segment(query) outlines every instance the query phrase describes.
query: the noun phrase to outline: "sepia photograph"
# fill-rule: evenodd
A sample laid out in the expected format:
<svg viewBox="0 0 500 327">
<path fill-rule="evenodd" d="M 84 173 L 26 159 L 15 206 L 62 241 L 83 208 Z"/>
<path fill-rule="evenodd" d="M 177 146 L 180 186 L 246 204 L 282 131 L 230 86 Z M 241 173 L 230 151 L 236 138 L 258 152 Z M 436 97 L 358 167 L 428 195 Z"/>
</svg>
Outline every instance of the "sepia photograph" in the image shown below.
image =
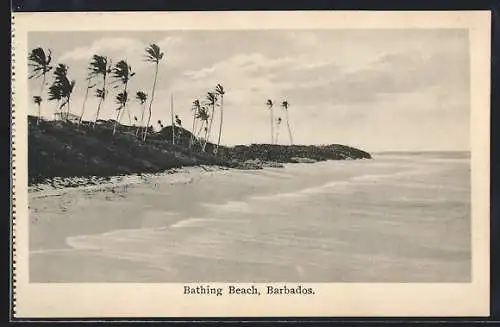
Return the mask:
<svg viewBox="0 0 500 327">
<path fill-rule="evenodd" d="M 323 28 L 319 25 L 247 28 L 227 23 L 224 27 L 160 28 L 151 23 L 134 29 L 122 19 L 122 26 L 105 29 L 106 16 L 99 16 L 102 28 L 34 29 L 26 31 L 23 48 L 16 49 L 17 65 L 26 65 L 15 78 L 24 82 L 23 107 L 16 115 L 16 124 L 24 124 L 26 173 L 18 171 L 26 182 L 26 211 L 24 244 L 26 283 L 44 285 L 131 285 L 178 284 L 177 297 L 241 295 L 295 295 L 315 297 L 321 284 L 334 283 L 455 284 L 470 285 L 473 281 L 473 190 L 474 120 L 473 61 L 471 31 L 467 26 L 431 27 L 402 26 L 375 28 L 371 26 Z M 489 107 L 476 109 L 487 115 Z M 487 217 L 475 218 L 487 223 Z"/>
</svg>

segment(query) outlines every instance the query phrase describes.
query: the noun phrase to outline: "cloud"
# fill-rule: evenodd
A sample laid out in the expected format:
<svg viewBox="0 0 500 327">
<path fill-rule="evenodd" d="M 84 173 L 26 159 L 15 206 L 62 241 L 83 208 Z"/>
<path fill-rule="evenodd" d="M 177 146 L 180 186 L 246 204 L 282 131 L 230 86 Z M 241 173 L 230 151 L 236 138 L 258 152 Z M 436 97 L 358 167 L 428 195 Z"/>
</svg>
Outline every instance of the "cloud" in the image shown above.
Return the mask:
<svg viewBox="0 0 500 327">
<path fill-rule="evenodd" d="M 285 40 L 292 43 L 296 47 L 306 50 L 316 46 L 320 45 L 321 41 L 317 34 L 313 32 L 301 31 L 296 31 L 292 32 L 286 33 Z"/>
<path fill-rule="evenodd" d="M 143 51 L 144 47 L 143 43 L 133 38 L 115 37 L 113 38 L 102 38 L 89 45 L 76 48 L 61 55 L 60 60 L 63 61 L 72 61 L 89 60 L 94 54 L 107 53 L 125 53 L 129 54 Z"/>
<path fill-rule="evenodd" d="M 62 54 L 59 60 L 64 62 L 67 61 L 89 61 L 94 54 L 99 54 L 108 56 L 112 58 L 127 60 L 132 66 L 133 64 L 135 70 L 140 70 L 147 65 L 142 64 L 145 56 L 145 48 L 151 43 L 155 43 L 159 45 L 162 51 L 166 53 L 165 58 L 172 59 L 170 54 L 171 52 L 176 53 L 171 49 L 179 44 L 183 40 L 179 37 L 173 37 L 169 36 L 159 40 L 152 40 L 151 42 L 147 43 L 135 38 L 121 37 L 105 37 L 97 40 L 86 46 L 81 46 Z"/>
<path fill-rule="evenodd" d="M 216 63 L 210 67 L 203 68 L 196 70 L 192 70 L 186 71 L 183 75 L 188 78 L 195 79 L 205 78 L 213 74 L 214 72 L 231 70 L 235 73 L 244 72 L 249 74 L 253 73 L 255 74 L 259 73 L 260 74 L 268 72 L 273 69 L 278 69 L 284 66 L 289 66 L 293 65 L 296 59 L 292 57 L 270 58 L 261 53 L 250 53 L 246 54 L 238 54 L 233 56 L 228 59 Z"/>
<path fill-rule="evenodd" d="M 468 53 L 453 53 L 449 51 L 415 51 L 415 48 L 379 54 L 369 64 L 353 69 L 345 70 L 342 66 L 333 64 L 322 65 L 316 69 L 290 70 L 276 76 L 273 80 L 277 82 L 283 79 L 298 81 L 295 85 L 285 91 L 290 94 L 302 105 L 306 105 L 311 99 L 320 104 L 330 104 L 367 103 L 376 101 L 383 96 L 412 93 L 417 92 L 424 93 L 436 86 L 447 85 L 440 91 L 442 97 L 460 97 L 460 95 L 467 95 L 469 91 L 468 78 Z"/>
</svg>

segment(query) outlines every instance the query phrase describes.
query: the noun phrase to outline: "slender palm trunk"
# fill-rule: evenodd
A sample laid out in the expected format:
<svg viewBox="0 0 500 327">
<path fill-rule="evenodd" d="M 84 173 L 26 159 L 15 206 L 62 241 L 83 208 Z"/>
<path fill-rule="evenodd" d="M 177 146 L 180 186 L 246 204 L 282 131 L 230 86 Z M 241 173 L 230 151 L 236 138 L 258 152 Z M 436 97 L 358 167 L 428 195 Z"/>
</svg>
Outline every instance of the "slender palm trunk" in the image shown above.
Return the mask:
<svg viewBox="0 0 500 327">
<path fill-rule="evenodd" d="M 197 133 L 196 135 L 199 140 L 202 131 L 205 124 L 205 121 L 202 121 L 201 124 L 200 128 L 199 128 Z"/>
<path fill-rule="evenodd" d="M 126 107 L 127 115 L 128 113 L 129 127 L 132 123 L 130 112 L 130 108 L 128 107 Z"/>
<path fill-rule="evenodd" d="M 117 110 L 117 115 L 116 117 L 114 126 L 113 131 L 113 135 L 115 135 L 117 128 L 117 124 L 120 118 L 120 114 L 122 109 L 118 109 L 120 110 Z"/>
<path fill-rule="evenodd" d="M 125 102 L 124 103 L 118 111 L 117 117 L 115 121 L 113 132 L 113 135 L 115 135 L 117 128 L 118 124 L 119 124 L 121 119 L 121 115 L 123 115 L 123 111 L 127 110 L 127 98 L 125 98 Z M 128 97 L 127 93 L 127 89 L 128 81 L 127 81 L 124 86 L 123 94 L 127 96 Z"/>
<path fill-rule="evenodd" d="M 202 121 L 201 124 L 201 125 L 197 133 L 197 138 L 198 142 L 202 147 L 202 151 L 204 151 L 204 146 L 203 148 L 204 142 L 205 141 L 201 139 L 201 134 L 203 130 L 204 127 L 208 125 L 206 121 Z M 205 133 L 206 135 L 206 132 Z"/>
<path fill-rule="evenodd" d="M 286 114 L 286 120 L 288 132 L 289 134 L 290 144 L 293 145 L 293 139 L 291 130 L 289 122 L 288 110 L 285 110 Z"/>
<path fill-rule="evenodd" d="M 206 146 L 209 141 L 209 140 L 211 133 L 212 126 L 215 110 L 215 103 L 212 104 L 212 109 L 211 113 L 210 122 L 208 128 L 206 132 L 205 140 L 203 148 L 203 151 L 205 151 Z"/>
<path fill-rule="evenodd" d="M 38 110 L 39 113 L 41 111 L 40 107 L 40 103 L 37 104 Z M 37 121 L 37 125 L 39 122 L 39 118 Z"/>
<path fill-rule="evenodd" d="M 57 100 L 56 105 L 56 107 L 54 111 L 54 119 L 58 118 L 57 117 L 57 114 L 59 110 L 60 106 L 60 100 Z"/>
<path fill-rule="evenodd" d="M 80 125 L 82 121 L 85 110 L 85 107 L 88 96 L 90 84 L 90 80 L 89 80 L 88 84 L 84 98 L 82 106 L 82 109 L 81 114 L 79 118 L 78 125 Z"/>
<path fill-rule="evenodd" d="M 190 141 L 189 148 L 191 148 L 193 143 L 194 143 L 194 136 L 196 125 L 196 111 L 193 115 L 193 121 L 192 125 L 191 136 Z"/>
<path fill-rule="evenodd" d="M 148 111 L 149 111 L 147 124 L 144 131 L 143 138 L 143 142 L 147 141 L 146 140 L 149 127 L 152 114 L 152 104 L 154 100 L 155 90 L 157 81 L 158 69 L 158 63 L 156 63 L 154 80 L 153 85 L 151 97 L 151 100 L 149 104 L 149 108 Z"/>
<path fill-rule="evenodd" d="M 140 135 L 140 130 L 143 124 L 144 115 L 145 109 L 145 104 L 142 104 L 141 106 L 142 108 L 141 117 L 139 125 L 136 132 L 136 136 Z"/>
<path fill-rule="evenodd" d="M 103 98 L 100 98 L 98 105 L 96 117 L 94 123 L 94 128 L 96 125 L 97 121 L 99 117 L 99 113 L 103 102 Z"/>
<path fill-rule="evenodd" d="M 171 94 L 171 117 L 172 135 L 172 144 L 175 144 L 175 127 L 174 116 L 173 99 L 173 94 Z"/>
<path fill-rule="evenodd" d="M 205 141 L 203 147 L 203 149 L 201 150 L 205 151 L 206 146 L 208 142 L 209 134 L 210 127 L 209 129 L 208 124 L 208 122 L 206 127 L 205 134 Z"/>
<path fill-rule="evenodd" d="M 70 111 L 69 96 L 67 99 L 67 110 L 66 117 L 67 121 L 69 119 Z"/>
<path fill-rule="evenodd" d="M 101 107 L 105 100 L 106 94 L 106 77 L 104 74 L 103 79 L 103 92 L 102 96 L 99 101 L 97 110 L 96 117 L 94 122 L 94 126 L 95 128 L 98 118 L 99 120 L 99 115 L 101 108 Z"/>
<path fill-rule="evenodd" d="M 217 145 L 216 150 L 217 153 L 219 148 L 220 143 L 222 130 L 223 122 L 223 108 L 224 110 L 223 98 L 224 98 L 222 94 L 221 96 L 221 108 L 220 112 L 221 116 L 220 117 L 220 121 L 219 132 Z"/>
<path fill-rule="evenodd" d="M 42 79 L 42 81 L 40 87 L 39 96 L 42 98 L 43 91 L 46 79 L 46 75 L 44 72 Z M 41 118 L 41 104 L 42 103 L 38 104 L 38 114 L 37 125 L 40 122 Z"/>
<path fill-rule="evenodd" d="M 271 105 L 270 110 L 270 119 L 271 135 L 271 144 L 274 144 L 274 120 L 273 109 Z"/>
<path fill-rule="evenodd" d="M 278 125 L 277 128 L 275 140 L 275 144 L 278 144 L 279 137 L 280 125 Z"/>
<path fill-rule="evenodd" d="M 66 120 L 69 121 L 70 109 L 70 97 L 68 97 L 67 100 L 67 107 Z"/>
<path fill-rule="evenodd" d="M 121 107 L 123 108 L 120 110 L 119 109 L 118 123 L 120 123 L 121 122 L 125 111 L 125 107 Z"/>
</svg>

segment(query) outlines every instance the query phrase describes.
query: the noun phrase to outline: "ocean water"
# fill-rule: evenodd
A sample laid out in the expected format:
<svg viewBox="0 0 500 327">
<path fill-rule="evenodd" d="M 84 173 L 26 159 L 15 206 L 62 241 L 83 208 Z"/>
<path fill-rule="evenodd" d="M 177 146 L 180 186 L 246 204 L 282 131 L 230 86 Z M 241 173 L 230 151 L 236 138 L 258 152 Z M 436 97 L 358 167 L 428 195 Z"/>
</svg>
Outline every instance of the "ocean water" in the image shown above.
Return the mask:
<svg viewBox="0 0 500 327">
<path fill-rule="evenodd" d="M 389 153 L 374 155 L 374 160 L 330 161 L 311 164 L 291 164 L 282 169 L 277 168 L 254 171 L 224 171 L 202 174 L 175 184 L 159 181 L 135 185 L 116 191 L 63 196 L 57 199 L 58 206 L 49 203 L 50 199 L 34 199 L 30 204 L 32 213 L 30 231 L 30 278 L 34 282 L 270 282 L 469 282 L 471 278 L 470 158 L 468 153 Z"/>
</svg>

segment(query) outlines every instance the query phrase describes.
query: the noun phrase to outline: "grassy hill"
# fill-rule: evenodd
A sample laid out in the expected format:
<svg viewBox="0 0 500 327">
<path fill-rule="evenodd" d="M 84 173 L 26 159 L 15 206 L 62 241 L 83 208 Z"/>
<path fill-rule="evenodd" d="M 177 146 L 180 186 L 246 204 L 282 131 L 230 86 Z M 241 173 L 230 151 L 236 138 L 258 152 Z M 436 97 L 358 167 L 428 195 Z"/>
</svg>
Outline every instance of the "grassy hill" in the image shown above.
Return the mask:
<svg viewBox="0 0 500 327">
<path fill-rule="evenodd" d="M 136 136 L 136 128 L 131 126 L 118 125 L 117 132 L 113 136 L 113 121 L 101 121 L 94 127 L 88 122 L 84 122 L 80 125 L 63 121 L 42 121 L 36 124 L 36 118 L 29 116 L 28 121 L 28 161 L 29 183 L 33 184 L 52 177 L 101 176 L 112 176 L 136 173 L 151 173 L 184 166 L 207 165 L 216 165 L 234 168 L 251 169 L 262 168 L 266 162 L 284 163 L 299 162 L 306 157 L 317 161 L 372 158 L 369 153 L 350 147 L 335 144 L 324 146 L 305 146 L 297 145 L 289 146 L 265 144 L 241 145 L 230 147 L 220 147 L 217 155 L 213 155 L 214 145 L 208 142 L 204 153 L 201 149 L 201 145 L 197 142 L 190 148 L 191 132 L 181 128 L 176 128 L 176 145 L 172 144 L 172 127 L 168 126 L 157 132 L 151 131 L 145 143 Z"/>
</svg>

